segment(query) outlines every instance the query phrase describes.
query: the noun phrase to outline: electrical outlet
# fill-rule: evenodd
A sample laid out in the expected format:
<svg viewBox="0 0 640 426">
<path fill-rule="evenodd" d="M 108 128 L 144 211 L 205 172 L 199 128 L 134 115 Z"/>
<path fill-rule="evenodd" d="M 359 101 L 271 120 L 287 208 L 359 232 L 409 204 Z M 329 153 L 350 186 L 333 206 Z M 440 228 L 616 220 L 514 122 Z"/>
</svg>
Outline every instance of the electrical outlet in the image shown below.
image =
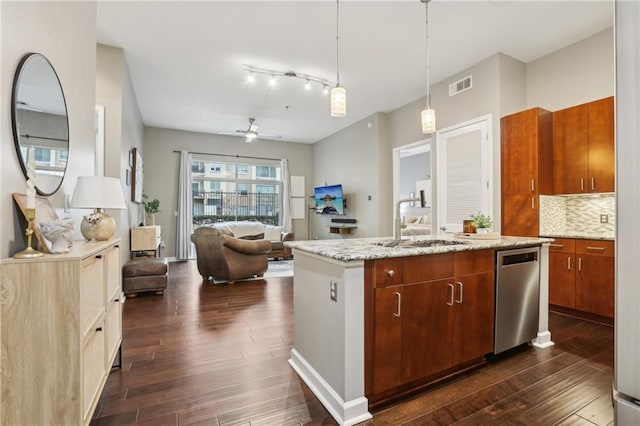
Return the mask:
<svg viewBox="0 0 640 426">
<path fill-rule="evenodd" d="M 600 223 L 603 224 L 607 224 L 608 222 L 608 214 L 601 214 L 600 217 Z"/>
<path fill-rule="evenodd" d="M 330 297 L 332 301 L 337 302 L 337 282 L 335 281 L 330 281 Z"/>
</svg>

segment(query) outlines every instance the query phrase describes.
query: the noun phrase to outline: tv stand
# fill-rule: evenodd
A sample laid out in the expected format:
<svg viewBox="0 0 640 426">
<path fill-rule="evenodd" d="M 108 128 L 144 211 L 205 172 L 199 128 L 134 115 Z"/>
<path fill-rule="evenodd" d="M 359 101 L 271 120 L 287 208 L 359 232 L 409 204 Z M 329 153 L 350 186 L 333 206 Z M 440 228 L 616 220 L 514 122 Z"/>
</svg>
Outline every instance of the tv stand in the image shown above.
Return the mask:
<svg viewBox="0 0 640 426">
<path fill-rule="evenodd" d="M 344 223 L 332 223 L 329 227 L 329 232 L 332 234 L 348 235 L 353 233 L 351 232 L 357 228 L 357 225 Z"/>
</svg>

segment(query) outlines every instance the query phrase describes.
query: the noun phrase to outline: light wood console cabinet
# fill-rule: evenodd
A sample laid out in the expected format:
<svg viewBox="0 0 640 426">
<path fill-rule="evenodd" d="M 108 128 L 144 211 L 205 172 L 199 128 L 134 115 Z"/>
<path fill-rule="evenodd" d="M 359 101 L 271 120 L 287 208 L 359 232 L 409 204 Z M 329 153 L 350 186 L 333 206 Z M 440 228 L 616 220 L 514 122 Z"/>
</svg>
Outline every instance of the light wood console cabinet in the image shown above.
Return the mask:
<svg viewBox="0 0 640 426">
<path fill-rule="evenodd" d="M 1 360 L 0 400 L 1 424 L 14 425 L 38 424 L 87 425 L 90 421 L 112 365 L 118 353 L 122 339 L 121 322 L 123 295 L 121 288 L 119 239 L 105 242 L 75 242 L 71 252 L 66 254 L 47 255 L 38 259 L 3 259 L 1 266 L 0 310 Z"/>
</svg>

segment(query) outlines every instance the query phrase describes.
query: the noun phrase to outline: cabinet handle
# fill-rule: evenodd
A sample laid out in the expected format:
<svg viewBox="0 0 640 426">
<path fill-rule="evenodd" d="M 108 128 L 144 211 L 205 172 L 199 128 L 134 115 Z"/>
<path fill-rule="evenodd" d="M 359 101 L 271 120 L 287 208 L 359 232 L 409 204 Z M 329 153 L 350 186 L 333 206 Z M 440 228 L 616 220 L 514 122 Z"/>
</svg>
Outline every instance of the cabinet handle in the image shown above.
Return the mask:
<svg viewBox="0 0 640 426">
<path fill-rule="evenodd" d="M 571 270 L 571 257 L 568 257 L 567 260 L 567 269 L 570 270 Z"/>
<path fill-rule="evenodd" d="M 579 258 L 578 261 L 578 271 L 582 271 L 582 258 Z"/>
<path fill-rule="evenodd" d="M 97 259 L 101 259 L 104 257 L 101 255 L 96 255 L 95 258 Z"/>
<path fill-rule="evenodd" d="M 461 282 L 456 282 L 456 286 L 457 284 L 459 287 L 459 299 L 456 300 L 457 303 L 462 304 L 463 300 L 463 283 Z"/>
<path fill-rule="evenodd" d="M 387 270 L 387 275 L 392 278 L 395 276 L 395 271 L 393 270 Z"/>
<path fill-rule="evenodd" d="M 94 330 L 97 332 L 99 332 L 103 331 L 103 327 L 98 327 Z"/>
<path fill-rule="evenodd" d="M 534 210 L 535 210 L 535 204 L 534 197 L 532 197 L 531 200 L 531 209 Z"/>
<path fill-rule="evenodd" d="M 584 191 L 584 180 L 582 177 L 580 180 L 580 187 L 581 191 Z"/>
<path fill-rule="evenodd" d="M 121 299 L 118 298 L 114 299 L 114 302 L 119 302 L 120 300 Z"/>
<path fill-rule="evenodd" d="M 535 183 L 534 179 L 531 179 L 531 191 L 534 192 L 535 192 Z"/>
<path fill-rule="evenodd" d="M 564 246 L 564 244 L 550 244 L 550 247 L 559 248 L 563 248 Z"/>
<path fill-rule="evenodd" d="M 399 318 L 401 314 L 401 294 L 398 292 L 393 293 L 397 296 L 397 312 L 393 314 L 394 316 Z"/>
<path fill-rule="evenodd" d="M 591 190 L 594 191 L 595 191 L 595 179 L 593 176 L 591 179 Z"/>
<path fill-rule="evenodd" d="M 593 251 L 604 252 L 605 250 L 605 248 L 603 247 L 597 247 L 587 246 L 586 249 L 588 251 Z"/>
<path fill-rule="evenodd" d="M 121 246 L 119 244 L 114 246 L 115 248 L 119 248 Z"/>
<path fill-rule="evenodd" d="M 450 289 L 450 301 L 446 303 L 449 306 L 453 306 L 454 300 L 454 285 L 452 284 L 447 284 L 447 285 Z"/>
</svg>

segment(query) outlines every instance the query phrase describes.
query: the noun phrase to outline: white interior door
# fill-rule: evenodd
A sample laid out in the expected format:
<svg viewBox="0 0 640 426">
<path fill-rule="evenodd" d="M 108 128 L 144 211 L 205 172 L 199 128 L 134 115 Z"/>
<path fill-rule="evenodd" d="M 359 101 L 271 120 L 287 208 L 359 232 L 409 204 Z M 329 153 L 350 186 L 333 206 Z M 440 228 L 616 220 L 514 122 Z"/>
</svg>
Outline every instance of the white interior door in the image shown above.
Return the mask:
<svg viewBox="0 0 640 426">
<path fill-rule="evenodd" d="M 491 115 L 487 115 L 458 125 L 443 129 L 437 132 L 436 142 L 437 208 L 437 225 L 439 232 L 462 232 L 463 220 L 470 219 L 470 215 L 479 212 L 492 216 L 493 195 L 492 170 Z"/>
</svg>

